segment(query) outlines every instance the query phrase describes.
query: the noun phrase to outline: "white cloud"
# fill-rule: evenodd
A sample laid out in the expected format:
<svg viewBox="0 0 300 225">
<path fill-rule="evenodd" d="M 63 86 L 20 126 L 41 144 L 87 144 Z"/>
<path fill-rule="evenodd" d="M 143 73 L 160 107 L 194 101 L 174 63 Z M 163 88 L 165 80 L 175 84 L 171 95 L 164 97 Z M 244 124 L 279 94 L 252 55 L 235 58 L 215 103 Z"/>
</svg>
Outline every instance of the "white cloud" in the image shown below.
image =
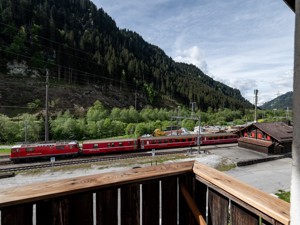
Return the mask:
<svg viewBox="0 0 300 225">
<path fill-rule="evenodd" d="M 179 62 L 183 62 L 195 65 L 196 66 L 201 69 L 204 73 L 208 73 L 208 71 L 207 64 L 204 59 L 204 54 L 197 46 L 193 46 L 193 47 L 186 49 L 182 50 L 178 49 L 174 58 L 175 61 Z"/>
<path fill-rule="evenodd" d="M 162 48 L 173 60 L 194 64 L 204 72 L 218 80 L 232 87 L 238 88 L 249 101 L 253 102 L 253 90 L 258 88 L 261 101 L 267 101 L 273 99 L 279 91 L 283 93 L 292 90 L 292 73 L 285 74 L 293 68 L 294 13 L 287 7 L 283 1 L 265 0 L 253 0 L 249 1 L 241 0 L 230 1 L 210 0 L 154 0 L 150 1 L 140 0 L 94 0 L 95 3 L 115 19 L 118 26 L 122 28 L 126 28 L 137 32 L 147 41 Z"/>
</svg>

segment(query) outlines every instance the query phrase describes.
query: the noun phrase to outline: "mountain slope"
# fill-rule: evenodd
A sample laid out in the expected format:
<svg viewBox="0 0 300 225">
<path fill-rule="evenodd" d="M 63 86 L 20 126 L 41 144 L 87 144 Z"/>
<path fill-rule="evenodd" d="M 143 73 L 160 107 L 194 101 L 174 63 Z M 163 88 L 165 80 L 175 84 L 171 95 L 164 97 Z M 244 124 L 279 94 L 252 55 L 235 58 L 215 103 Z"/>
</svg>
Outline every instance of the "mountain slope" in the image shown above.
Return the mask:
<svg viewBox="0 0 300 225">
<path fill-rule="evenodd" d="M 224 107 L 235 109 L 243 109 L 252 105 L 242 97 L 239 90 L 231 88 L 210 78 L 195 66 L 182 63 L 177 63 L 169 57 L 158 47 L 145 42 L 141 36 L 134 32 L 126 30 L 120 30 L 113 19 L 101 9 L 97 9 L 95 5 L 88 0 L 7 0 L 0 2 L 0 62 L 0 69 L 10 77 L 26 77 L 43 79 L 48 69 L 51 82 L 60 82 L 65 84 L 87 86 L 99 89 L 108 96 L 113 92 L 119 91 L 123 96 L 137 94 L 142 105 L 150 104 L 156 107 L 158 102 L 162 103 L 166 99 L 176 100 L 178 104 L 188 105 L 192 102 L 196 102 L 204 111 L 209 107 L 216 109 Z M 77 104 L 81 106 L 82 102 L 75 102 Z M 24 104 L 30 100 L 24 99 Z M 129 107 L 133 102 L 128 102 Z M 113 106 L 113 102 L 107 104 Z M 0 93 L 4 95 L 8 93 Z"/>
<path fill-rule="evenodd" d="M 291 109 L 293 104 L 293 92 L 291 91 L 279 96 L 276 98 L 268 102 L 264 103 L 261 107 L 263 109 L 286 109 L 288 106 L 290 110 Z"/>
</svg>

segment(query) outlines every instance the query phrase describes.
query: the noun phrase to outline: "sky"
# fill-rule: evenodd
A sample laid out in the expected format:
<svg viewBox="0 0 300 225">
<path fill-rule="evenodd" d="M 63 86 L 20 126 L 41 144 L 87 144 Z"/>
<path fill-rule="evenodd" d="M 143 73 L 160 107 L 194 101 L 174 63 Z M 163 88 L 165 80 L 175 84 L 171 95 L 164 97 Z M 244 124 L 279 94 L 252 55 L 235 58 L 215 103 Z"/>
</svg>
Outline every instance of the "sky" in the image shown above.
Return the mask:
<svg viewBox="0 0 300 225">
<path fill-rule="evenodd" d="M 137 32 L 146 41 L 161 48 L 166 54 L 178 62 L 183 62 L 195 65 L 212 78 L 226 84 L 231 87 L 239 89 L 244 97 L 254 104 L 254 89 L 258 89 L 258 101 L 259 105 L 271 100 L 293 89 L 293 78 L 294 34 L 295 15 L 282 0 L 91 0 L 113 18 L 120 29 L 127 29 Z"/>
</svg>

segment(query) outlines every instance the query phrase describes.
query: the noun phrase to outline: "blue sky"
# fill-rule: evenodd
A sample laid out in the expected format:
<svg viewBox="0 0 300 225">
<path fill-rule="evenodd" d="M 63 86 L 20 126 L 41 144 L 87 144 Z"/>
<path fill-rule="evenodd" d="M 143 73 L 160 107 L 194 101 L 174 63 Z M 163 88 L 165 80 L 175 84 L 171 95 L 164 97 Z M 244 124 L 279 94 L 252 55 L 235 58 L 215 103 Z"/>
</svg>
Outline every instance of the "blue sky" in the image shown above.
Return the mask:
<svg viewBox="0 0 300 225">
<path fill-rule="evenodd" d="M 125 28 L 139 33 L 146 41 L 159 47 L 169 56 L 176 61 L 194 64 L 209 76 L 230 86 L 239 89 L 244 97 L 254 103 L 254 89 L 259 89 L 258 100 L 260 104 L 275 98 L 279 94 L 283 94 L 292 90 L 293 80 L 294 14 L 282 0 L 147 0 L 92 0 L 96 5 L 104 9 L 116 22 L 117 26 L 121 29 Z"/>
</svg>

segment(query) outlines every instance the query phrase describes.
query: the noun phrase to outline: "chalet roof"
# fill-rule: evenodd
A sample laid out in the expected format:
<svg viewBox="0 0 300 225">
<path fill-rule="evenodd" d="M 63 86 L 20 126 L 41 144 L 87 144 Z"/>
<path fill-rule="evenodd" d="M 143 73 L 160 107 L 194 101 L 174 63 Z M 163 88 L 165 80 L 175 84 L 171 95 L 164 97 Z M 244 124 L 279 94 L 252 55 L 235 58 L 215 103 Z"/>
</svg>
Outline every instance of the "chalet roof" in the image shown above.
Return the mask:
<svg viewBox="0 0 300 225">
<path fill-rule="evenodd" d="M 249 130 L 249 128 L 255 127 L 277 140 L 279 142 L 288 142 L 292 141 L 293 135 L 293 127 L 286 124 L 287 123 L 279 122 L 268 122 L 264 123 L 254 123 L 242 129 L 241 130 L 241 131 L 245 130 Z"/>
<path fill-rule="evenodd" d="M 281 122 L 272 122 L 268 123 L 256 123 L 252 125 L 256 127 L 258 127 L 257 128 L 271 136 L 280 142 L 287 142 L 292 141 L 293 135 L 293 128 L 285 123 Z"/>
</svg>

